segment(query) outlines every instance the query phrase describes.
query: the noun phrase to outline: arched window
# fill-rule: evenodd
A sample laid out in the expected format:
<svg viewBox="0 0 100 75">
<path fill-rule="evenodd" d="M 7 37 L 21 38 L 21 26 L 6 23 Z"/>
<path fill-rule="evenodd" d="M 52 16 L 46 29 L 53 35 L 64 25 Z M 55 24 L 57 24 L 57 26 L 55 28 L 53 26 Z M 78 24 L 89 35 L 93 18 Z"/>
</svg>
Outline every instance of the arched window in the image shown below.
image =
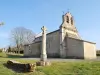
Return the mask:
<svg viewBox="0 0 100 75">
<path fill-rule="evenodd" d="M 67 15 L 66 20 L 68 24 L 69 22 L 69 17 Z"/>
<path fill-rule="evenodd" d="M 71 16 L 71 23 L 73 26 L 73 18 Z"/>
</svg>

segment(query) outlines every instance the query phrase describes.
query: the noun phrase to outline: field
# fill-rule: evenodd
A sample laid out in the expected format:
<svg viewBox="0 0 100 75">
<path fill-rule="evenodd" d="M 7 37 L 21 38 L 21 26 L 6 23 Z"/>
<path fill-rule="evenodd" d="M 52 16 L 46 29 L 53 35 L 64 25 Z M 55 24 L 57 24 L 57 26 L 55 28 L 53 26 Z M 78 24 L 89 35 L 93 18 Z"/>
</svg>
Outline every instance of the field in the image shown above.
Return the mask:
<svg viewBox="0 0 100 75">
<path fill-rule="evenodd" d="M 21 55 L 13 55 L 9 56 L 11 55 L 6 55 L 5 53 L 1 54 L 0 52 L 0 75 L 100 75 L 100 62 L 98 61 L 90 61 L 86 60 L 88 61 L 85 60 L 76 62 L 77 61 L 73 62 L 74 61 L 62 62 L 52 61 L 52 65 L 51 66 L 41 67 L 37 67 L 35 72 L 25 73 L 19 73 L 7 68 L 7 67 L 4 66 L 4 64 L 8 61 L 6 60 L 10 60 L 10 59 L 19 61 L 23 63 L 35 63 L 36 61 L 31 59 L 27 60 L 27 59 L 20 58 Z"/>
</svg>

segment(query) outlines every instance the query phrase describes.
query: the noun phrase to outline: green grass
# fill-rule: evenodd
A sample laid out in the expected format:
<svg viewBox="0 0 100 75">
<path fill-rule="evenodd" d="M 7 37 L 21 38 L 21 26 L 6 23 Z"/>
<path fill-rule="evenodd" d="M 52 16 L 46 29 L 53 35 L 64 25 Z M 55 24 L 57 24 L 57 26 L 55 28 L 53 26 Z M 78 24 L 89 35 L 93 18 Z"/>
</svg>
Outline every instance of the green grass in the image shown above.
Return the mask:
<svg viewBox="0 0 100 75">
<path fill-rule="evenodd" d="M 7 57 L 7 54 L 3 52 L 0 52 L 0 57 Z"/>
<path fill-rule="evenodd" d="M 100 75 L 100 62 L 89 62 L 86 61 L 82 62 L 56 62 L 51 65 L 53 66 L 47 67 L 42 68 L 44 67 L 41 67 L 37 69 L 38 70 L 46 74 L 47 75 Z"/>
<path fill-rule="evenodd" d="M 100 75 L 100 62 L 98 61 L 87 61 L 85 60 L 76 62 L 72 61 L 66 62 L 52 62 L 52 65 L 50 66 L 41 67 L 37 67 L 35 72 L 25 73 L 18 73 L 10 69 L 9 69 L 3 65 L 3 64 L 7 62 L 7 60 L 11 60 L 10 59 L 19 61 L 23 63 L 33 63 L 37 62 L 33 60 L 29 60 L 17 58 L 8 58 L 7 56 L 5 57 L 0 57 L 0 75 Z"/>
<path fill-rule="evenodd" d="M 18 54 L 8 53 L 0 52 L 0 57 L 7 58 L 19 58 L 23 56 L 23 54 Z"/>
</svg>

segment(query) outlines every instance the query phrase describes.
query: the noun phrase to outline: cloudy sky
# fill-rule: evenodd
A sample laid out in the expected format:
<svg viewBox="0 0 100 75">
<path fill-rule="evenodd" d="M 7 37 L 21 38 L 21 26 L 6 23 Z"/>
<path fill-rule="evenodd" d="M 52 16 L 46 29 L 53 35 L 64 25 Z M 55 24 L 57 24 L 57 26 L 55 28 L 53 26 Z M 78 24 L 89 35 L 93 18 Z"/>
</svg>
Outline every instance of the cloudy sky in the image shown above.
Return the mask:
<svg viewBox="0 0 100 75">
<path fill-rule="evenodd" d="M 81 37 L 85 40 L 96 42 L 97 49 L 100 49 L 100 0 L 0 0 L 0 23 L 1 21 L 5 22 L 5 25 L 0 27 L 0 47 L 5 47 L 11 44 L 9 40 L 10 35 L 10 31 L 14 28 L 21 26 L 22 28 L 22 26 L 26 28 L 30 29 L 34 32 L 36 33 L 40 33 L 41 32 L 41 28 L 44 24 L 48 29 L 48 32 L 58 29 L 62 22 L 62 16 L 63 12 L 65 13 L 69 10 L 74 17 L 75 21 L 75 24 L 78 30 Z"/>
</svg>

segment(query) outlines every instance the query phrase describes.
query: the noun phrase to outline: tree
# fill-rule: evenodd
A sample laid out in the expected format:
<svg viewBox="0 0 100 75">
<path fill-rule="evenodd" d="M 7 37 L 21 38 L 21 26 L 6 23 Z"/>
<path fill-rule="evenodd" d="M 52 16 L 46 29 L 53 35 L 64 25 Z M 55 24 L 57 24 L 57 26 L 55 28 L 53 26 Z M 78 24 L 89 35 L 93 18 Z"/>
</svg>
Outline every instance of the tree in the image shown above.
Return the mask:
<svg viewBox="0 0 100 75">
<path fill-rule="evenodd" d="M 11 47 L 9 45 L 8 52 L 11 52 Z"/>
<path fill-rule="evenodd" d="M 16 27 L 18 28 L 14 28 L 11 32 L 11 39 L 13 43 L 14 44 L 15 44 L 18 50 L 18 53 L 20 53 L 20 49 L 22 49 L 23 45 L 27 44 L 31 44 L 35 38 L 35 35 L 32 31 L 32 30 L 27 29 L 23 27 Z"/>
<path fill-rule="evenodd" d="M 0 22 L 0 26 L 5 24 L 4 23 L 4 22 Z"/>
</svg>

